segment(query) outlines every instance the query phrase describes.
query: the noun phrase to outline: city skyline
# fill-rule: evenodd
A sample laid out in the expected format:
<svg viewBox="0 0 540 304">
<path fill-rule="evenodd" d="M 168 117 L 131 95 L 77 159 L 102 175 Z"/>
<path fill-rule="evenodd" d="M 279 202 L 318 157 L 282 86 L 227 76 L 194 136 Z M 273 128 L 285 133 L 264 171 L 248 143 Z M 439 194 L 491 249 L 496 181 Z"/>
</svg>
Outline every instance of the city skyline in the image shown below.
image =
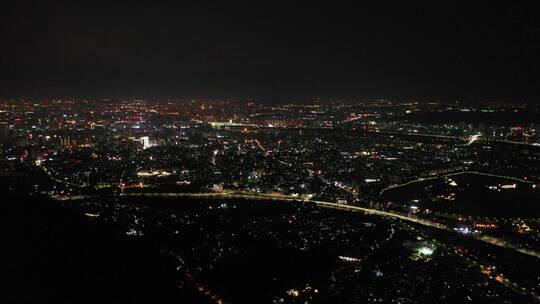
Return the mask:
<svg viewBox="0 0 540 304">
<path fill-rule="evenodd" d="M 362 103 L 339 100 L 272 103 L 254 100 L 155 100 L 99 99 L 0 100 L 0 180 L 12 235 L 24 245 L 16 247 L 24 262 L 12 265 L 13 274 L 22 276 L 23 292 L 10 295 L 15 302 L 96 302 L 104 299 L 135 303 L 182 301 L 190 303 L 386 303 L 399 301 L 405 303 L 540 303 L 540 219 L 540 105 L 520 103 L 452 103 L 373 100 Z"/>
</svg>

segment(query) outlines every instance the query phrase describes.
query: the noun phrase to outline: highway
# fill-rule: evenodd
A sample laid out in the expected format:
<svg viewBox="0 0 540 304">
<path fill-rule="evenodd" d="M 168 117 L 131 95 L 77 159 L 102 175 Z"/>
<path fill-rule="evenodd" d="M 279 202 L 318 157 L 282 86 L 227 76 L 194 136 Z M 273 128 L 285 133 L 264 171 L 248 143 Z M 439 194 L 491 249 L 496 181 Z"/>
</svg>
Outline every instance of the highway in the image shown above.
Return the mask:
<svg viewBox="0 0 540 304">
<path fill-rule="evenodd" d="M 356 206 L 316 200 L 312 200 L 306 197 L 294 196 L 290 196 L 278 193 L 267 194 L 247 192 L 237 192 L 228 190 L 224 190 L 219 192 L 199 193 L 122 193 L 121 196 L 171 197 L 213 198 L 235 198 L 257 200 L 267 200 L 289 202 L 294 201 L 311 202 L 322 208 L 342 210 L 352 212 L 359 212 L 397 219 L 418 224 L 425 226 L 457 233 L 459 233 L 440 223 L 424 219 L 409 216 L 405 214 L 374 209 Z M 516 251 L 533 257 L 540 258 L 540 252 L 528 249 L 518 247 L 495 237 L 481 236 L 472 236 L 477 240 L 497 246 Z M 512 177 L 508 177 L 477 172 L 460 172 L 448 174 L 443 176 L 452 176 L 460 174 L 471 173 L 510 179 L 522 182 L 530 183 L 532 182 Z M 73 201 L 83 199 L 87 196 L 79 195 L 74 196 L 51 196 L 52 199 L 59 201 Z M 81 186 L 67 181 L 55 178 L 43 165 L 42 168 L 45 173 L 53 180 L 57 182 L 76 187 Z M 381 194 L 385 191 L 390 189 L 407 185 L 415 182 L 438 178 L 442 176 L 428 178 L 421 178 L 417 180 L 398 185 L 393 185 L 382 190 Z"/>
<path fill-rule="evenodd" d="M 540 297 L 533 290 L 525 288 L 512 281 L 507 277 L 500 274 L 500 276 L 493 272 L 494 267 L 490 266 L 485 266 L 489 264 L 482 261 L 476 256 L 466 250 L 463 250 L 454 246 L 445 244 L 435 240 L 431 240 L 434 242 L 440 247 L 443 247 L 452 251 L 453 251 L 471 265 L 473 265 L 479 269 L 481 273 L 490 279 L 500 283 L 516 292 L 520 294 L 534 298 L 538 302 L 540 302 Z M 425 240 L 430 238 L 425 232 L 418 229 L 408 224 L 406 224 L 410 229 L 421 235 Z M 486 272 L 486 268 L 490 270 Z"/>
<path fill-rule="evenodd" d="M 428 227 L 442 230 L 454 233 L 459 233 L 444 225 L 430 220 L 413 217 L 403 214 L 350 205 L 340 204 L 331 202 L 316 200 L 312 200 L 305 197 L 295 197 L 278 193 L 266 194 L 247 192 L 241 192 L 225 190 L 220 192 L 204 193 L 123 193 L 119 196 L 130 197 L 182 198 L 206 198 L 229 199 L 242 199 L 284 202 L 307 202 L 312 203 L 321 208 L 368 214 L 400 220 L 406 223 L 412 223 Z M 502 240 L 488 236 L 475 236 L 467 235 L 485 243 L 511 250 L 534 257 L 540 258 L 540 253 L 536 251 L 520 248 L 507 243 Z M 515 291 L 521 294 L 533 297 L 536 301 L 540 301 L 540 297 L 533 291 L 519 286 L 505 277 L 500 281 L 494 276 L 489 276 L 491 279 L 496 280 Z M 188 270 L 186 274 L 188 279 L 192 280 L 200 292 L 207 296 L 218 304 L 223 304 L 224 300 L 214 292 L 198 283 L 194 281 Z M 481 263 L 478 258 L 468 254 L 468 255 L 456 248 L 452 248 L 456 253 L 464 258 L 470 263 L 481 269 L 485 263 Z M 70 200 L 79 200 L 85 198 L 85 196 L 51 197 L 54 199 L 63 201 Z M 185 267 L 185 263 L 180 256 L 173 254 L 181 263 Z M 437 242 L 438 246 L 448 246 L 442 243 Z M 421 232 L 410 225 L 410 228 L 420 233 Z M 428 236 L 422 232 L 423 238 L 428 239 Z"/>
<path fill-rule="evenodd" d="M 325 201 L 313 200 L 306 197 L 294 196 L 290 196 L 279 193 L 266 194 L 249 192 L 240 192 L 224 190 L 219 192 L 199 193 L 122 193 L 121 196 L 171 197 L 213 198 L 235 198 L 257 200 L 267 200 L 289 202 L 294 201 L 311 202 L 322 208 L 342 210 L 352 212 L 360 212 L 401 220 L 418 224 L 425 226 L 457 233 L 459 233 L 440 223 L 433 221 L 409 216 L 405 214 L 374 209 Z M 480 241 L 493 245 L 516 251 L 533 257 L 540 258 L 540 252 L 528 249 L 518 247 L 495 237 L 481 236 L 471 236 Z M 527 183 L 532 182 L 516 178 L 477 172 L 458 172 L 436 177 L 424 178 L 398 185 L 393 185 L 382 190 L 381 194 L 385 191 L 391 189 L 404 186 L 415 182 L 455 175 L 470 173 L 509 179 Z M 51 196 L 52 199 L 59 201 L 67 201 L 84 199 L 85 196 L 78 195 L 76 196 Z M 45 173 L 53 180 L 57 182 L 76 187 L 81 186 L 64 180 L 56 179 L 43 165 L 42 168 Z"/>
<path fill-rule="evenodd" d="M 125 193 L 120 196 L 152 197 L 161 197 L 170 198 L 179 197 L 202 198 L 220 198 L 260 200 L 266 200 L 286 202 L 306 202 L 313 203 L 322 208 L 347 211 L 350 212 L 357 212 L 391 218 L 417 224 L 424 226 L 443 230 L 454 233 L 460 233 L 442 224 L 426 219 L 416 217 L 412 217 L 401 213 L 391 212 L 368 208 L 331 202 L 308 199 L 304 197 L 295 197 L 277 193 L 271 194 L 265 194 L 246 192 L 222 191 L 224 192 L 202 193 Z M 494 237 L 469 235 L 469 236 L 478 240 L 489 244 L 507 249 L 538 258 L 540 258 L 540 252 L 528 249 L 521 248 Z"/>
<path fill-rule="evenodd" d="M 404 136 L 411 136 L 419 138 L 423 137 L 428 138 L 444 140 L 452 140 L 457 142 L 461 142 L 465 145 L 469 145 L 474 143 L 487 144 L 495 143 L 540 148 L 539 143 L 532 143 L 508 140 L 503 139 L 487 138 L 476 136 L 474 138 L 470 136 L 462 136 L 464 137 L 457 136 L 436 134 L 424 133 L 405 132 L 401 131 L 385 130 L 370 128 L 361 131 L 357 131 L 346 128 L 341 129 L 337 128 L 309 127 L 279 127 L 257 126 L 243 126 L 241 127 L 231 127 L 218 129 L 221 131 L 237 132 L 254 131 L 263 131 L 267 130 L 270 131 L 274 130 L 281 131 L 305 131 L 334 132 L 338 132 L 355 133 L 359 134 L 363 132 L 366 134 L 379 135 Z"/>
</svg>

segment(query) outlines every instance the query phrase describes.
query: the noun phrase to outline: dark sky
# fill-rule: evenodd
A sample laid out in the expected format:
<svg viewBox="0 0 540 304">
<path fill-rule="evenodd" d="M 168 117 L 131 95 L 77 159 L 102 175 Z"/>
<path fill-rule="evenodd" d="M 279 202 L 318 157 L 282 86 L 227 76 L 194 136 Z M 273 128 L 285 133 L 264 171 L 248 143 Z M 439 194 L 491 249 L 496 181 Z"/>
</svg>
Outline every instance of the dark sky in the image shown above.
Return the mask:
<svg viewBox="0 0 540 304">
<path fill-rule="evenodd" d="M 540 5 L 533 1 L 506 1 L 505 5 L 476 1 L 432 1 L 428 2 L 402 1 L 359 1 L 361 5 L 337 1 L 257 1 L 243 2 L 171 1 L 166 3 L 155 1 L 88 1 L 86 5 L 73 1 L 19 1 L 2 1 L 0 9 L 0 93 L 3 97 L 119 96 L 178 97 L 198 96 L 217 97 L 295 97 L 424 98 L 476 100 L 524 101 L 537 102 L 540 96 Z"/>
</svg>

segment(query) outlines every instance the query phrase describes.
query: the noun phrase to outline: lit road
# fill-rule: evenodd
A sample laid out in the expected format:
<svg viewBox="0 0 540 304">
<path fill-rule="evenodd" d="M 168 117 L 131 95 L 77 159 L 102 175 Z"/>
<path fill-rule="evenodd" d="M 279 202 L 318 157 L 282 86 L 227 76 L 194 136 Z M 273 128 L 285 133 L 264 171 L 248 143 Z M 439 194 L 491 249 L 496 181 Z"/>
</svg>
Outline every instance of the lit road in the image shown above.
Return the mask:
<svg viewBox="0 0 540 304">
<path fill-rule="evenodd" d="M 71 182 L 67 180 L 63 180 L 56 177 L 44 166 L 42 165 L 37 167 L 40 168 L 49 176 L 49 177 L 52 181 L 69 186 L 76 187 L 84 187 L 87 185 L 85 184 L 78 184 Z"/>
<path fill-rule="evenodd" d="M 367 134 L 401 136 L 411 136 L 419 138 L 428 138 L 446 140 L 451 140 L 464 143 L 469 145 L 474 143 L 487 144 L 497 143 L 533 147 L 539 147 L 538 143 L 533 143 L 491 138 L 477 137 L 471 142 L 472 137 L 462 137 L 456 136 L 435 134 L 416 132 L 404 132 L 388 130 L 383 130 L 370 128 L 366 130 Z M 348 129 L 313 127 L 284 127 L 252 126 L 243 126 L 240 128 L 236 128 L 232 127 L 221 131 L 232 131 L 230 132 L 240 131 L 244 132 L 246 130 L 250 131 L 267 130 L 292 131 L 324 131 L 345 132 L 352 133 L 350 132 L 360 133 L 360 131 L 355 131 Z"/>
<path fill-rule="evenodd" d="M 448 177 L 466 174 L 473 174 L 485 176 L 505 179 L 522 182 L 523 183 L 533 184 L 533 182 L 515 177 L 492 174 L 474 171 L 464 171 L 462 172 L 457 172 L 436 176 L 432 177 L 420 178 L 402 184 L 392 185 L 381 190 L 380 194 L 382 195 L 385 191 L 406 186 L 415 183 L 425 181 L 433 180 L 444 177 Z"/>
<path fill-rule="evenodd" d="M 185 198 L 224 198 L 235 199 L 266 200 L 282 202 L 307 202 L 312 203 L 322 208 L 369 214 L 401 220 L 407 223 L 413 223 L 428 227 L 445 230 L 454 233 L 459 233 L 444 225 L 430 220 L 407 216 L 408 215 L 361 207 L 308 199 L 304 197 L 295 197 L 277 193 L 269 194 L 265 194 L 245 192 L 237 192 L 225 190 L 221 192 L 205 193 L 124 193 L 119 196 L 138 197 Z M 533 257 L 540 258 L 540 253 L 535 251 L 516 247 L 501 240 L 493 237 L 485 236 L 473 236 L 467 235 L 476 239 L 493 245 L 522 253 Z M 533 297 L 535 300 L 540 301 L 540 297 L 531 290 L 519 286 L 506 277 L 500 280 L 493 275 L 489 274 L 488 278 L 498 281 L 507 287 L 521 294 Z M 219 304 L 225 303 L 217 294 L 205 287 L 193 281 L 193 277 L 187 270 L 186 277 L 194 282 L 200 292 L 204 294 Z M 477 257 L 459 250 L 458 248 L 452 247 L 453 252 L 466 259 L 469 263 L 481 268 L 486 264 L 481 263 Z M 58 200 L 78 200 L 84 198 L 84 196 L 52 197 Z M 413 230 L 422 234 L 426 240 L 428 236 L 411 226 L 408 226 Z M 181 263 L 185 268 L 185 263 L 179 256 L 175 255 Z M 438 246 L 450 247 L 437 241 Z"/>
<path fill-rule="evenodd" d="M 442 243 L 433 239 L 432 242 L 435 242 L 439 247 L 443 247 L 449 249 L 462 258 L 471 265 L 473 265 L 479 269 L 481 273 L 490 279 L 500 283 L 516 292 L 523 295 L 534 298 L 538 302 L 540 302 L 540 298 L 537 293 L 530 289 L 525 288 L 512 281 L 507 277 L 501 274 L 497 275 L 494 271 L 494 267 L 490 266 L 485 266 L 489 263 L 482 262 L 480 259 L 469 252 L 460 248 Z M 414 231 L 419 234 L 425 239 L 429 239 L 428 235 L 418 229 L 407 224 L 410 230 Z"/>
<path fill-rule="evenodd" d="M 478 137 L 471 138 L 473 137 L 462 137 L 446 135 L 442 135 L 425 133 L 401 132 L 397 131 L 377 130 L 369 130 L 369 132 L 383 134 L 399 136 L 411 136 L 432 138 L 439 139 L 452 140 L 466 142 L 468 146 L 475 142 L 482 143 L 500 143 L 514 145 L 518 145 L 534 147 L 538 147 L 536 144 L 532 143 L 523 142 L 500 139 Z"/>
<path fill-rule="evenodd" d="M 324 208 L 341 210 L 353 212 L 359 212 L 397 219 L 439 229 L 441 229 L 455 233 L 457 232 L 440 223 L 425 219 L 409 216 L 405 214 L 362 207 L 315 200 L 311 200 L 305 197 L 299 197 L 290 196 L 278 193 L 266 194 L 246 192 L 237 192 L 226 190 L 220 192 L 202 193 L 126 193 L 120 194 L 126 196 L 168 197 L 218 198 L 240 198 L 256 200 L 291 201 L 297 201 L 310 202 Z M 493 245 L 513 250 L 533 257 L 540 258 L 540 252 L 529 249 L 521 248 L 497 238 L 483 235 L 485 236 L 471 236 L 476 239 Z M 393 185 L 382 190 L 381 194 L 387 190 L 408 185 L 416 182 L 434 179 L 441 177 L 446 177 L 469 173 L 508 179 L 528 183 L 532 182 L 518 178 L 478 172 L 457 172 L 435 177 L 426 178 L 422 178 L 402 184 L 397 185 Z M 67 181 L 58 179 L 52 175 L 43 165 L 42 168 L 45 173 L 54 181 L 71 186 L 81 186 Z M 60 201 L 78 200 L 84 198 L 84 196 L 52 196 L 53 199 Z M 284 163 L 288 165 L 292 164 Z"/>
<path fill-rule="evenodd" d="M 352 212 L 359 212 L 397 219 L 439 229 L 441 229 L 455 233 L 457 232 L 440 223 L 425 219 L 415 217 L 411 217 L 405 214 L 397 213 L 362 207 L 315 200 L 311 200 L 305 197 L 295 197 L 277 193 L 267 194 L 244 192 L 237 192 L 224 190 L 220 192 L 202 193 L 122 193 L 123 196 L 169 197 L 215 198 L 239 198 L 257 200 L 288 201 L 300 201 L 313 203 L 323 208 L 342 210 Z M 540 258 L 540 252 L 528 249 L 521 248 L 497 238 L 488 236 L 471 236 L 476 239 L 493 245 L 513 250 L 533 257 Z M 442 176 L 452 176 L 467 173 L 471 173 L 509 179 L 528 183 L 532 182 L 516 178 L 477 172 L 460 172 L 448 174 Z M 80 200 L 86 197 L 78 194 L 77 196 L 51 196 L 51 198 L 60 201 Z M 439 178 L 440 176 L 429 178 L 421 178 L 417 180 L 398 185 L 393 185 L 382 190 L 381 194 L 385 191 L 390 189 L 404 186 L 416 182 Z M 41 167 L 53 181 L 72 186 L 81 186 L 66 181 L 55 178 L 45 167 Z"/>
<path fill-rule="evenodd" d="M 178 197 L 203 198 L 232 198 L 258 200 L 266 200 L 288 202 L 298 201 L 314 203 L 316 205 L 323 208 L 347 211 L 352 212 L 358 212 L 396 219 L 438 229 L 440 229 L 454 233 L 458 233 L 445 225 L 430 220 L 410 216 L 403 214 L 356 206 L 316 200 L 311 200 L 304 197 L 295 197 L 277 193 L 273 194 L 264 194 L 245 192 L 222 191 L 224 192 L 204 193 L 125 193 L 121 196 L 165 197 L 169 198 Z M 540 258 L 540 252 L 528 249 L 521 248 L 494 237 L 469 235 L 469 236 L 486 243 L 500 247 L 516 251 L 533 257 Z"/>
<path fill-rule="evenodd" d="M 225 301 L 216 293 L 196 280 L 190 270 L 186 261 L 181 256 L 177 254 L 172 251 L 169 251 L 168 254 L 175 258 L 180 265 L 177 269 L 179 270 L 183 269 L 184 275 L 190 282 L 194 284 L 197 289 L 197 291 L 214 301 L 217 304 L 225 304 Z"/>
</svg>

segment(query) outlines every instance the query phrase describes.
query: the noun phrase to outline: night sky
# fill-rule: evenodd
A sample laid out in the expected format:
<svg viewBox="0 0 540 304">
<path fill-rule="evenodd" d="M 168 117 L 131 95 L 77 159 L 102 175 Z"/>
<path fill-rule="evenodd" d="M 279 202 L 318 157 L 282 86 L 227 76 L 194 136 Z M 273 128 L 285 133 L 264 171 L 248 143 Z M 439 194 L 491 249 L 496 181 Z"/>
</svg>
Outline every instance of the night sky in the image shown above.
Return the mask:
<svg viewBox="0 0 540 304">
<path fill-rule="evenodd" d="M 333 1 L 259 1 L 241 2 L 222 1 L 218 4 L 204 1 L 183 2 L 131 1 L 88 2 L 82 5 L 76 1 L 2 1 L 0 11 L 0 97 L 63 97 L 70 96 L 93 97 L 116 96 L 169 97 L 245 97 L 272 98 L 307 97 L 428 99 L 486 101 L 521 101 L 538 102 L 540 95 L 540 6 L 534 1 L 506 1 L 504 6 L 491 2 L 467 1 L 434 1 L 426 2 L 402 1 L 398 4 L 382 1 L 360 1 L 362 5 Z"/>
</svg>

